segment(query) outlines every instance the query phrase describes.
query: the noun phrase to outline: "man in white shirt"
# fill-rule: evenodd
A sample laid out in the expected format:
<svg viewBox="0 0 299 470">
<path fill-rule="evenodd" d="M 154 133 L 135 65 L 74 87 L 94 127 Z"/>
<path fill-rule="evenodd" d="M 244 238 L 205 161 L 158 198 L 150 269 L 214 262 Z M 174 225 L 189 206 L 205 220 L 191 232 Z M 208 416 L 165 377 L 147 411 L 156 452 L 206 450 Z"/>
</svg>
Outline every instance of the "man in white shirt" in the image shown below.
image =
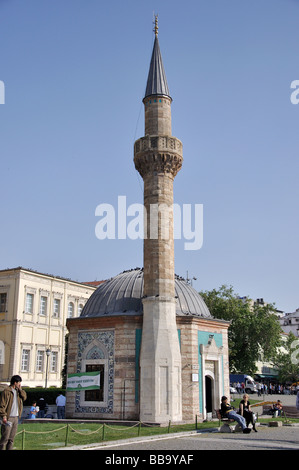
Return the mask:
<svg viewBox="0 0 299 470">
<path fill-rule="evenodd" d="M 66 397 L 61 394 L 57 397 L 56 401 L 57 409 L 57 418 L 60 419 L 64 419 L 65 415 L 65 409 Z"/>
</svg>

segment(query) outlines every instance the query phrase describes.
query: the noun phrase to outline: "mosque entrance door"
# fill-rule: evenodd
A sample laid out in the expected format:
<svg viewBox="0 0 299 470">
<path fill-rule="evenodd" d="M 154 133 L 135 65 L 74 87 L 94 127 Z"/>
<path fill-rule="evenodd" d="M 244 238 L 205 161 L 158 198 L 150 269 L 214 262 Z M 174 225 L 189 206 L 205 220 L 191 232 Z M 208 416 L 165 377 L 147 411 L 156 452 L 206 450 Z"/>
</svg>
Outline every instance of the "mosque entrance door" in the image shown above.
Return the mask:
<svg viewBox="0 0 299 470">
<path fill-rule="evenodd" d="M 211 377 L 207 376 L 205 376 L 205 388 L 206 408 L 206 413 L 212 413 L 213 409 L 213 380 Z"/>
</svg>

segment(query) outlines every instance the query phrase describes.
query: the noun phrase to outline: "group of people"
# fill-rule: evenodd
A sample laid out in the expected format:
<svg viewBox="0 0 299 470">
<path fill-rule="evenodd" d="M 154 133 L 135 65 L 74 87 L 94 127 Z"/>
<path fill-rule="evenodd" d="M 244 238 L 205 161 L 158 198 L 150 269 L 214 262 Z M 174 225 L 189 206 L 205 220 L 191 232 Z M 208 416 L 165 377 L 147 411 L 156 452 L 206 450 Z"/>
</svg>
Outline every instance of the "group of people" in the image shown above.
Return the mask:
<svg viewBox="0 0 299 470">
<path fill-rule="evenodd" d="M 275 383 L 271 383 L 268 385 L 261 382 L 257 382 L 258 397 L 264 394 L 268 395 L 279 394 L 290 394 L 297 393 L 296 387 L 281 384 Z"/>
<path fill-rule="evenodd" d="M 41 397 L 38 401 L 38 402 L 35 401 L 33 402 L 29 412 L 29 419 L 35 419 L 36 417 L 40 418 L 44 418 L 47 409 L 47 405 L 44 399 L 44 398 Z M 65 408 L 66 400 L 65 395 L 61 394 L 56 398 L 57 414 L 57 418 L 60 419 L 64 419 L 65 417 Z M 48 417 L 53 417 L 52 415 Z"/>
<path fill-rule="evenodd" d="M 44 418 L 46 414 L 47 409 L 47 405 L 45 400 L 42 396 L 41 398 L 39 398 L 38 402 L 35 401 L 33 402 L 29 412 L 29 418 L 31 419 L 40 418 Z"/>
<path fill-rule="evenodd" d="M 255 425 L 256 419 L 255 415 L 252 411 L 251 408 L 248 394 L 244 394 L 239 406 L 239 410 L 237 412 L 234 407 L 228 403 L 228 398 L 225 396 L 222 397 L 221 404 L 221 410 L 220 410 L 222 417 L 232 419 L 239 423 L 242 428 L 244 434 L 252 432 L 248 425 L 252 424 L 252 429 L 256 432 L 258 432 Z M 273 402 L 272 410 L 273 416 L 281 416 L 283 408 L 281 401 L 277 400 L 274 404 Z M 296 408 L 299 409 L 299 392 L 298 390 L 296 404 Z"/>
<path fill-rule="evenodd" d="M 12 450 L 14 441 L 18 426 L 19 419 L 21 419 L 23 409 L 23 405 L 27 397 L 25 390 L 23 390 L 21 385 L 22 379 L 19 375 L 15 375 L 11 378 L 10 385 L 3 390 L 0 395 L 0 421 L 1 427 L 0 450 Z M 44 399 L 40 398 L 37 405 L 37 402 L 32 403 L 30 410 L 30 418 L 34 419 L 37 417 L 44 417 L 47 406 Z M 65 406 L 66 400 L 64 395 L 61 394 L 56 398 L 57 414 L 58 419 L 64 419 L 65 415 Z"/>
<path fill-rule="evenodd" d="M 262 382 L 256 382 L 257 392 L 258 392 L 258 396 L 265 395 L 282 394 L 280 395 L 287 394 L 297 394 L 297 393 L 299 389 L 299 384 L 285 385 L 284 384 L 272 383 L 267 384 Z M 242 382 L 234 382 L 233 385 L 237 392 L 237 393 L 241 394 L 245 392 L 245 384 Z"/>
<path fill-rule="evenodd" d="M 244 433 L 251 433 L 251 428 L 249 428 L 249 424 L 252 424 L 252 428 L 255 432 L 258 432 L 255 425 L 255 420 L 256 422 L 255 416 L 251 409 L 250 403 L 248 398 L 249 398 L 248 394 L 244 394 L 243 398 L 240 402 L 240 407 L 238 413 L 233 406 L 228 403 L 228 398 L 225 396 L 222 397 L 221 402 L 221 410 L 220 410 L 222 417 L 232 419 L 236 421 L 241 427 Z"/>
</svg>

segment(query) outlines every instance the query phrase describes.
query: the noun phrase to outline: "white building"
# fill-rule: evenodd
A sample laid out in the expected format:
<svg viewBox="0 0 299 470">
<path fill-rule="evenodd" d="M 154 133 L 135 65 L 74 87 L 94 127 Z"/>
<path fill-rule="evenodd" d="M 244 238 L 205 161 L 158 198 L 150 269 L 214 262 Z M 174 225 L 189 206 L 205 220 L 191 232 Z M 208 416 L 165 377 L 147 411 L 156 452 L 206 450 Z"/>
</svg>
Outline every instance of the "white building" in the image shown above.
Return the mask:
<svg viewBox="0 0 299 470">
<path fill-rule="evenodd" d="M 283 331 L 287 334 L 291 332 L 297 337 L 299 336 L 299 308 L 297 308 L 295 312 L 291 313 L 287 313 L 283 316 L 280 319 L 280 324 Z"/>
<path fill-rule="evenodd" d="M 61 374 L 64 365 L 66 325 L 67 318 L 78 317 L 88 299 L 99 283 L 82 283 L 18 267 L 14 269 L 0 270 L 0 382 L 9 382 L 12 375 L 19 374 L 22 378 L 24 386 L 61 386 L 62 381 Z"/>
</svg>

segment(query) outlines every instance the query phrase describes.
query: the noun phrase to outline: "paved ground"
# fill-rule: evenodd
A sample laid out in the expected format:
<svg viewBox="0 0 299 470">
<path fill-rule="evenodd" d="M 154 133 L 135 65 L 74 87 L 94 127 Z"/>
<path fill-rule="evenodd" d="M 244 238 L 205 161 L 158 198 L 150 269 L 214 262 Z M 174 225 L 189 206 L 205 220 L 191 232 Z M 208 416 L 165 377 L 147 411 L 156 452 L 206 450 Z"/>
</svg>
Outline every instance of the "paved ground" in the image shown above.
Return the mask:
<svg viewBox="0 0 299 470">
<path fill-rule="evenodd" d="M 163 456 L 167 451 L 174 455 L 174 451 L 178 451 L 189 455 L 193 455 L 193 464 L 195 464 L 199 454 L 196 452 L 204 450 L 264 450 L 299 450 L 299 426 L 283 426 L 277 428 L 259 425 L 257 433 L 253 432 L 249 434 L 235 433 L 219 433 L 217 420 L 214 430 L 202 432 L 203 431 L 156 436 L 153 436 L 149 438 L 143 437 L 127 440 L 87 446 L 68 448 L 74 450 L 98 450 L 117 453 L 125 451 L 128 456 L 132 450 L 132 456 L 137 455 L 134 451 L 147 451 L 148 455 L 152 452 L 153 457 L 159 455 L 159 451 Z M 276 401 L 277 398 L 282 401 L 283 405 L 291 406 L 295 406 L 296 399 L 296 395 L 278 395 L 270 396 L 260 397 L 261 400 L 270 401 Z"/>
<path fill-rule="evenodd" d="M 159 439 L 143 440 L 122 444 L 120 442 L 103 447 L 94 447 L 93 450 L 126 451 L 155 451 L 155 455 L 161 451 L 165 451 L 169 452 L 178 451 L 187 452 L 207 450 L 295 450 L 299 450 L 299 427 L 291 427 L 269 428 L 260 426 L 258 433 L 252 433 L 248 435 L 238 433 L 224 434 L 217 432 L 210 432 L 200 433 L 179 437 L 175 437 Z"/>
</svg>

